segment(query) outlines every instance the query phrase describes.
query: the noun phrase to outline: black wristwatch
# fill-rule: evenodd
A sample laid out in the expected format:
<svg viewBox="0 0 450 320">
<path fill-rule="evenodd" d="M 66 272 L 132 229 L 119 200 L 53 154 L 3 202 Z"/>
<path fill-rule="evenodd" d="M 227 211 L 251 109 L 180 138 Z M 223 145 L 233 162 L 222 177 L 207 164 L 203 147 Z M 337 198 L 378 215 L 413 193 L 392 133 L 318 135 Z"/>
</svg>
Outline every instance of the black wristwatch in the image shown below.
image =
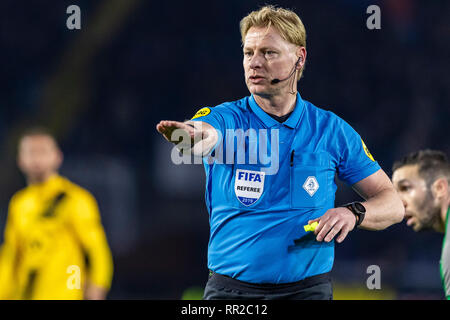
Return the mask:
<svg viewBox="0 0 450 320">
<path fill-rule="evenodd" d="M 341 206 L 347 208 L 357 217 L 355 227 L 360 226 L 363 221 L 365 216 L 366 210 L 362 203 L 358 202 L 354 202 Z"/>
</svg>

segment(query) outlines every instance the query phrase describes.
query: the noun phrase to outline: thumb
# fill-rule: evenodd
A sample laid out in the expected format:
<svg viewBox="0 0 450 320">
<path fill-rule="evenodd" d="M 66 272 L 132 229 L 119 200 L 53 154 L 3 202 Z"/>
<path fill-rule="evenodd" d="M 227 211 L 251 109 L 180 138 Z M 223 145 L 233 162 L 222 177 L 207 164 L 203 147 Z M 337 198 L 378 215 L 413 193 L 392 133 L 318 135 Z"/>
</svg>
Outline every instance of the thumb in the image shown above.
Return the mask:
<svg viewBox="0 0 450 320">
<path fill-rule="evenodd" d="M 314 222 L 317 222 L 321 219 L 319 218 L 315 218 L 317 219 L 309 220 L 308 219 L 308 224 L 310 224 Z"/>
</svg>

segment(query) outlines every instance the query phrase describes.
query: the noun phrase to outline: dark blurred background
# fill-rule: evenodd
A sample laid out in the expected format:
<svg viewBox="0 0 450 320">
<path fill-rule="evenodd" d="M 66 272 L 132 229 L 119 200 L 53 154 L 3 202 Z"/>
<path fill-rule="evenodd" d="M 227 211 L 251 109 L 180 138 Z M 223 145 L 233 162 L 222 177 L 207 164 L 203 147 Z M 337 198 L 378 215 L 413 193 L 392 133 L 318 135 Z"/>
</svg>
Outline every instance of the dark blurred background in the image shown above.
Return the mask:
<svg viewBox="0 0 450 320">
<path fill-rule="evenodd" d="M 212 106 L 248 95 L 243 76 L 239 23 L 241 17 L 267 3 L 294 9 L 304 22 L 307 32 L 307 65 L 299 89 L 303 98 L 342 117 L 360 133 L 374 156 L 387 173 L 391 174 L 391 163 L 406 153 L 423 148 L 441 149 L 450 154 L 449 124 L 450 114 L 450 1 L 391 0 L 377 1 L 356 0 L 238 1 L 169 1 L 113 0 L 95 1 L 5 0 L 0 2 L 1 85 L 0 92 L 0 230 L 3 234 L 9 198 L 26 183 L 15 165 L 17 135 L 30 125 L 43 124 L 55 132 L 65 155 L 62 174 L 91 191 L 97 198 L 115 263 L 115 273 L 109 299 L 180 299 L 187 289 L 201 288 L 207 280 L 206 252 L 209 234 L 208 217 L 204 201 L 204 174 L 202 165 L 174 165 L 170 159 L 171 146 L 156 133 L 155 126 L 162 119 L 186 120 L 203 106 Z M 373 232 L 359 230 L 352 233 L 343 244 L 337 245 L 333 276 L 336 298 L 393 299 L 442 299 L 443 295 L 439 274 L 439 263 L 442 235 L 430 232 L 416 234 L 402 223 L 383 231 Z M 381 267 L 381 290 L 369 291 L 366 287 L 367 267 L 375 264 Z M 366 28 L 367 6 L 377 4 L 381 9 L 381 30 L 370 30 Z M 76 3 L 81 9 L 81 30 L 68 30 L 66 7 Z M 336 204 L 357 200 L 357 195 L 347 186 L 339 184 Z"/>
</svg>

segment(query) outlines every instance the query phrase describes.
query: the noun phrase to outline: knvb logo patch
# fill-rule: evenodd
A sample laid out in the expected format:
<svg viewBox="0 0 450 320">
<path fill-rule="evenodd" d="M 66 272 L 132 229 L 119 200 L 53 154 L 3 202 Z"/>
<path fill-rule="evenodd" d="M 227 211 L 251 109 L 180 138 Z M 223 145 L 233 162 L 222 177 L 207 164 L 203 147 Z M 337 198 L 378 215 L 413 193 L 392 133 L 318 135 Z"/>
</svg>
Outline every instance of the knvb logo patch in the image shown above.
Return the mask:
<svg viewBox="0 0 450 320">
<path fill-rule="evenodd" d="M 254 204 L 261 196 L 263 192 L 264 188 L 264 182 L 265 174 L 264 172 L 247 170 L 238 169 L 236 170 L 235 185 L 235 193 L 237 198 L 242 204 L 246 206 L 250 206 Z"/>
<path fill-rule="evenodd" d="M 319 188 L 319 184 L 317 180 L 314 176 L 309 176 L 305 181 L 303 185 L 304 190 L 312 197 L 317 191 Z"/>
</svg>

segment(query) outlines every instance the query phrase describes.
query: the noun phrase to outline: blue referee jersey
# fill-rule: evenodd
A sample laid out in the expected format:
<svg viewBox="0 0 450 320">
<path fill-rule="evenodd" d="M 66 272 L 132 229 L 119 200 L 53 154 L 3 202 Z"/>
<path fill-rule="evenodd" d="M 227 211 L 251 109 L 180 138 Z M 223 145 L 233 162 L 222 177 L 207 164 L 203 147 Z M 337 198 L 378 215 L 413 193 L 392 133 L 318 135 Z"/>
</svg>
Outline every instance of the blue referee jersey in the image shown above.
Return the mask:
<svg viewBox="0 0 450 320">
<path fill-rule="evenodd" d="M 252 96 L 231 102 L 227 102 L 212 108 L 201 108 L 191 121 L 203 121 L 214 127 L 219 133 L 219 141 L 209 157 L 203 159 L 206 175 L 206 189 L 205 196 L 210 222 L 210 238 L 208 248 L 208 267 L 214 272 L 252 283 L 270 283 L 274 284 L 294 282 L 311 276 L 328 272 L 332 269 L 334 257 L 334 242 L 317 242 L 312 232 L 305 232 L 303 226 L 310 220 L 321 216 L 329 209 L 334 207 L 336 187 L 335 175 L 350 186 L 381 169 L 358 134 L 350 125 L 330 111 L 325 111 L 304 100 L 297 93 L 296 107 L 285 123 L 279 123 L 261 109 Z"/>
</svg>

